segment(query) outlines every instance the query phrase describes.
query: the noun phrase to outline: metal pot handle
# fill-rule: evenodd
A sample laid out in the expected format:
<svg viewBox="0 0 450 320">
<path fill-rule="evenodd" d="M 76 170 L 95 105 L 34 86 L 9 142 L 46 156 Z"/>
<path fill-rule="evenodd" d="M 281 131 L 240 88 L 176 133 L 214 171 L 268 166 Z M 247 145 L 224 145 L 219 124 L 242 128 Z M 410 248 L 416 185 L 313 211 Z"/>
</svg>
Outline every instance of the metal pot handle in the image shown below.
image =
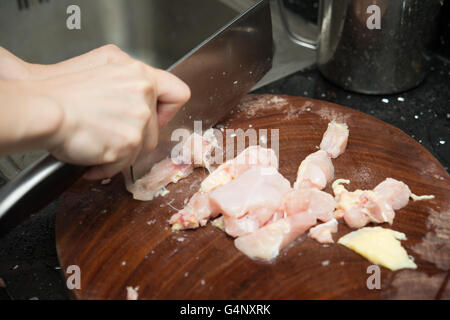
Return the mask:
<svg viewBox="0 0 450 320">
<path fill-rule="evenodd" d="M 277 0 L 280 13 L 280 17 L 286 31 L 289 37 L 294 43 L 312 50 L 316 50 L 317 48 L 317 40 L 315 39 L 309 39 L 305 37 L 299 35 L 292 31 L 289 25 L 287 16 L 285 10 L 286 10 L 284 5 L 283 0 Z"/>
<path fill-rule="evenodd" d="M 0 237 L 1 237 L 25 219 L 52 201 L 56 198 L 79 178 L 81 177 L 87 168 L 67 164 L 60 161 L 50 155 L 43 157 L 21 172 L 13 179 L 0 189 Z"/>
</svg>

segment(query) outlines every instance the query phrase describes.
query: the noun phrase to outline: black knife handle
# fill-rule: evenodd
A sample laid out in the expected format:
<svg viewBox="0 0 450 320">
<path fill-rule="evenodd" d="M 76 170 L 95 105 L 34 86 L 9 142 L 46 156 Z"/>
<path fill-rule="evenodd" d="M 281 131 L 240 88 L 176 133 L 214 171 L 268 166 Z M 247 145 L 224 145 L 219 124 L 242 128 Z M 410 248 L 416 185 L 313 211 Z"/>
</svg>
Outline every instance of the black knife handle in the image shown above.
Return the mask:
<svg viewBox="0 0 450 320">
<path fill-rule="evenodd" d="M 13 179 L 0 189 L 0 238 L 31 215 L 47 205 L 56 198 L 69 187 L 79 178 L 80 178 L 88 168 L 66 164 L 49 155 L 42 158 L 21 172 Z"/>
</svg>

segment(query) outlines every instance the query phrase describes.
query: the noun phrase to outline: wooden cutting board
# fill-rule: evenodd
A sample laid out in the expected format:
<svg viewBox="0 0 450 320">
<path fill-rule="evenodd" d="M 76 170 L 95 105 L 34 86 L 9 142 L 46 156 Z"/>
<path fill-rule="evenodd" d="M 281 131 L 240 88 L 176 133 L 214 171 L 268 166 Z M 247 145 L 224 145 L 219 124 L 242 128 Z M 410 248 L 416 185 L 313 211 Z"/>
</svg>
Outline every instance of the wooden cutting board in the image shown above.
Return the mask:
<svg viewBox="0 0 450 320">
<path fill-rule="evenodd" d="M 449 299 L 450 295 L 450 177 L 439 162 L 423 147 L 400 130 L 375 118 L 357 111 L 327 102 L 291 96 L 248 95 L 222 124 L 227 128 L 279 129 L 280 172 L 293 183 L 300 162 L 309 154 L 315 152 L 329 121 L 335 119 L 347 122 L 350 130 L 350 137 L 346 152 L 334 161 L 335 177 L 351 179 L 350 189 L 371 189 L 388 176 L 405 182 L 415 194 L 434 194 L 436 199 L 428 201 L 410 202 L 406 208 L 398 211 L 392 229 L 406 233 L 408 240 L 402 243 L 418 265 L 418 270 L 404 270 L 393 272 L 381 267 L 381 289 L 368 290 L 367 283 L 369 261 L 341 245 L 322 245 L 303 235 L 271 264 L 252 261 L 236 249 L 231 238 L 211 225 L 195 230 L 171 232 L 167 219 L 198 189 L 200 182 L 208 175 L 204 169 L 198 169 L 188 178 L 168 187 L 169 194 L 149 202 L 135 201 L 125 189 L 122 177 L 116 177 L 107 185 L 80 180 L 64 194 L 56 223 L 57 250 L 63 272 L 71 265 L 79 265 L 81 272 L 81 289 L 72 291 L 77 299 L 126 299 L 126 286 L 139 287 L 139 299 L 391 299 L 402 298 Z M 351 231 L 347 226 L 341 224 L 334 240 Z"/>
</svg>

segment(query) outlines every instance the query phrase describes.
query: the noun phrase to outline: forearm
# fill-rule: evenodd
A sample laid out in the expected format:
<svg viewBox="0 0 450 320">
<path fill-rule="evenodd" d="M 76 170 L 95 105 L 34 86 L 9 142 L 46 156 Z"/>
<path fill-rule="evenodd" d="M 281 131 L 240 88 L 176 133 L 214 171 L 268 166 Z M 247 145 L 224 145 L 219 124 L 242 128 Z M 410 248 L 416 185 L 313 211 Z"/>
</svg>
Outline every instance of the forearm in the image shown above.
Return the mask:
<svg viewBox="0 0 450 320">
<path fill-rule="evenodd" d="M 0 79 L 9 79 L 24 80 L 29 78 L 31 74 L 30 64 L 27 63 L 19 58 L 15 56 L 4 48 L 0 47 Z"/>
<path fill-rule="evenodd" d="M 55 102 L 49 98 L 39 94 L 38 82 L 29 81 L 7 80 L 0 80 L 0 156 L 13 153 L 41 149 L 50 149 L 52 145 L 52 136 L 55 135 L 63 120 L 63 113 Z"/>
<path fill-rule="evenodd" d="M 39 80 L 49 78 L 63 74 L 65 70 L 65 65 L 70 63 L 64 62 L 58 64 L 48 65 L 33 64 L 22 60 L 4 48 L 0 47 L 0 79 L 11 80 Z"/>
<path fill-rule="evenodd" d="M 19 58 L 4 48 L 0 47 L 0 79 L 11 80 L 40 80 L 49 78 L 76 71 L 76 62 L 77 58 L 72 59 L 55 64 L 49 65 L 33 64 L 25 61 Z"/>
</svg>

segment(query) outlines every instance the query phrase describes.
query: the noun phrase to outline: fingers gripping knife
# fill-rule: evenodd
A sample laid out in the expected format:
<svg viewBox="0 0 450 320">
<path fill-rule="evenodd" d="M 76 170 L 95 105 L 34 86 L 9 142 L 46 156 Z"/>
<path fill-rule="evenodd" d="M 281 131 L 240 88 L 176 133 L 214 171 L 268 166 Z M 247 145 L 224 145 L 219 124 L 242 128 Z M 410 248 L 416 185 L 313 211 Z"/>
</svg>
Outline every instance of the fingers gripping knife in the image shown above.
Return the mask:
<svg viewBox="0 0 450 320">
<path fill-rule="evenodd" d="M 191 51 L 168 70 L 188 84 L 191 90 L 191 99 L 161 131 L 156 149 L 149 153 L 141 154 L 133 166 L 123 174 L 128 185 L 148 172 L 153 165 L 169 155 L 176 141 L 171 141 L 172 132 L 176 129 L 183 128 L 193 131 L 195 121 L 201 121 L 204 130 L 213 126 L 226 115 L 240 100 L 272 67 L 273 50 L 271 17 L 269 1 L 263 0 L 247 10 Z M 51 156 L 47 156 L 22 172 L 0 190 L 0 236 L 53 199 L 65 190 L 85 172 L 85 168 L 62 163 Z"/>
</svg>

